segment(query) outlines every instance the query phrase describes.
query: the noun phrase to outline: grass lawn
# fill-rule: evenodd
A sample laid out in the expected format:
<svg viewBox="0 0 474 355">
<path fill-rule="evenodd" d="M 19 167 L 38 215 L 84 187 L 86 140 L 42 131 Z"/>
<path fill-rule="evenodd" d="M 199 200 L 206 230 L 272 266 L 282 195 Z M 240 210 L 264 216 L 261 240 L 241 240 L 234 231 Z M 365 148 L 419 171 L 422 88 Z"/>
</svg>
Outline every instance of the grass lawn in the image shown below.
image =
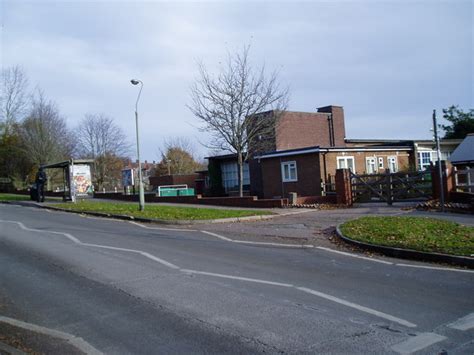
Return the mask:
<svg viewBox="0 0 474 355">
<path fill-rule="evenodd" d="M 356 220 L 346 222 L 341 226 L 341 230 L 344 235 L 355 240 L 372 244 L 386 246 L 403 248 L 427 252 L 435 252 L 455 255 L 470 256 L 474 253 L 474 227 L 464 226 L 451 222 L 432 218 L 414 217 L 363 217 Z"/>
<path fill-rule="evenodd" d="M 200 208 L 165 206 L 146 204 L 143 212 L 138 211 L 138 203 L 125 203 L 97 202 L 81 201 L 74 204 L 69 203 L 56 204 L 53 206 L 70 210 L 78 211 L 97 212 L 147 218 L 171 220 L 202 220 L 251 216 L 272 214 L 271 212 L 265 211 L 235 210 Z"/>
<path fill-rule="evenodd" d="M 28 195 L 14 194 L 4 193 L 0 193 L 0 201 L 26 201 L 30 200 L 30 196 Z"/>
</svg>

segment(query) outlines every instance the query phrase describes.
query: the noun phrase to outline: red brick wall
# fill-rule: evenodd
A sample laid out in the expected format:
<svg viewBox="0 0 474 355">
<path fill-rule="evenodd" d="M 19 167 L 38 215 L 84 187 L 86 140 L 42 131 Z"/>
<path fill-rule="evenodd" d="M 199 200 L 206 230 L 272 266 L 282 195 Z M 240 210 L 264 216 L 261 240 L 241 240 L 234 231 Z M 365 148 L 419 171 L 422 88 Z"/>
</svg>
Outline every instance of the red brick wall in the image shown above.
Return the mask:
<svg viewBox="0 0 474 355">
<path fill-rule="evenodd" d="M 352 195 L 352 189 L 350 175 L 350 169 L 337 169 L 336 174 L 336 189 L 337 203 L 346 205 L 350 206 L 353 204 Z"/>
<path fill-rule="evenodd" d="M 326 106 L 318 108 L 318 113 L 331 113 L 332 115 L 334 135 L 334 146 L 339 147 L 345 147 L 345 127 L 344 112 L 343 107 L 339 106 Z"/>
<path fill-rule="evenodd" d="M 290 192 L 296 192 L 298 196 L 320 196 L 321 192 L 320 177 L 321 177 L 318 153 L 311 154 L 297 155 L 289 157 L 261 159 L 260 163 L 262 171 L 263 191 L 264 198 L 276 198 L 279 196 L 283 198 L 287 198 Z M 281 162 L 295 161 L 297 169 L 297 182 L 282 182 Z"/>
<path fill-rule="evenodd" d="M 300 112 L 293 112 L 289 111 L 282 114 L 279 121 L 276 132 L 276 150 L 281 150 L 294 149 L 315 146 L 331 147 L 330 130 L 330 126 L 328 120 L 328 114 L 332 114 L 334 137 L 334 146 L 345 147 L 345 133 L 344 112 L 342 107 L 334 106 L 318 107 L 318 112 L 314 113 Z"/>
<path fill-rule="evenodd" d="M 145 197 L 145 202 L 180 203 L 210 205 L 237 207 L 264 208 L 280 208 L 288 205 L 288 199 L 259 199 L 255 196 L 239 197 L 203 197 L 199 195 L 195 196 L 158 197 L 154 195 L 147 194 Z M 124 195 L 120 193 L 96 193 L 93 198 L 112 199 L 126 201 L 138 201 L 138 195 Z"/>
<path fill-rule="evenodd" d="M 337 196 L 335 195 L 329 195 L 327 196 L 313 196 L 297 197 L 296 202 L 296 204 L 313 204 L 328 203 L 333 204 L 337 203 Z"/>
<path fill-rule="evenodd" d="M 408 170 L 410 163 L 409 152 L 405 151 L 390 151 L 378 152 L 374 151 L 346 152 L 336 152 L 320 153 L 320 162 L 322 177 L 324 176 L 324 158 L 326 162 L 326 179 L 328 174 L 335 177 L 337 166 L 337 157 L 350 156 L 354 157 L 356 174 L 362 174 L 366 173 L 366 158 L 375 156 L 377 165 L 378 163 L 378 158 L 382 157 L 384 161 L 384 168 L 379 170 L 380 173 L 384 172 L 388 167 L 388 162 L 387 158 L 390 156 L 397 156 L 398 162 L 398 170 Z"/>
<path fill-rule="evenodd" d="M 276 150 L 284 150 L 301 148 L 320 145 L 321 146 L 329 146 L 329 128 L 327 119 L 328 115 L 323 113 L 288 112 L 285 112 L 281 117 L 276 130 Z"/>
</svg>

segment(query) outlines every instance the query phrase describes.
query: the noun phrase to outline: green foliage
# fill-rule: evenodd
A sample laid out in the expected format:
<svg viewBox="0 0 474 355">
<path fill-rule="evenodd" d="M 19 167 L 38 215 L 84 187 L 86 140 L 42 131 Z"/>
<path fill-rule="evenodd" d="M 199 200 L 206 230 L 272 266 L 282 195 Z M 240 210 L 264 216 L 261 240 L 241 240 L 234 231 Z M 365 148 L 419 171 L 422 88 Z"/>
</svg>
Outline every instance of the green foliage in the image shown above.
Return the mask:
<svg viewBox="0 0 474 355">
<path fill-rule="evenodd" d="M 453 105 L 446 109 L 443 109 L 443 118 L 451 123 L 448 125 L 440 125 L 445 132 L 444 139 L 463 139 L 469 133 L 474 133 L 474 109 L 470 109 L 468 112 L 464 112 L 464 111 Z"/>
<path fill-rule="evenodd" d="M 161 160 L 158 165 L 157 169 L 156 176 L 168 175 L 169 173 L 172 175 L 176 174 L 180 175 L 185 174 L 192 174 L 199 170 L 204 168 L 203 164 L 201 164 L 194 159 L 192 152 L 177 146 L 169 146 L 164 153 Z"/>
<path fill-rule="evenodd" d="M 352 239 L 372 244 L 409 249 L 420 251 L 469 256 L 474 254 L 474 227 L 464 226 L 451 222 L 433 218 L 413 217 L 364 217 L 344 223 L 340 228 L 343 234 Z"/>
<path fill-rule="evenodd" d="M 146 218 L 173 220 L 203 220 L 260 215 L 270 214 L 272 212 L 240 210 L 233 210 L 201 208 L 166 206 L 147 204 L 144 212 L 138 211 L 138 204 L 132 203 L 118 203 L 100 202 L 80 201 L 76 204 L 71 203 L 57 204 L 53 206 L 70 210 L 79 211 L 98 212 L 103 213 L 123 215 Z"/>
</svg>

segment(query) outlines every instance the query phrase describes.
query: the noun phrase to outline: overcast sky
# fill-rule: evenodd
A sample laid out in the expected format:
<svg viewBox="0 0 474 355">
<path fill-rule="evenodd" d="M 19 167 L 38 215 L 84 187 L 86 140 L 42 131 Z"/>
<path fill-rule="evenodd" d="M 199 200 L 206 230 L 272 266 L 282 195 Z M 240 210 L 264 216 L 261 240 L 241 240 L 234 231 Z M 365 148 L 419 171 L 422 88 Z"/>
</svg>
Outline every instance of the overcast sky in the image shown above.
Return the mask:
<svg viewBox="0 0 474 355">
<path fill-rule="evenodd" d="M 227 52 L 237 50 L 246 44 L 251 44 L 251 61 L 258 66 L 265 62 L 267 68 L 279 70 L 282 84 L 291 87 L 290 110 L 314 112 L 317 107 L 333 104 L 343 106 L 345 111 L 346 133 L 347 138 L 430 138 L 432 109 L 437 109 L 440 117 L 442 108 L 455 104 L 466 110 L 474 107 L 473 90 L 473 1 L 308 1 L 304 2 L 248 1 L 181 2 L 135 1 L 42 1 L 0 0 L 2 26 L 0 51 L 2 68 L 21 64 L 32 84 L 42 88 L 50 99 L 54 100 L 71 127 L 76 126 L 86 113 L 102 113 L 114 118 L 127 134 L 131 142 L 135 143 L 134 107 L 138 89 L 130 84 L 130 78 L 139 78 L 145 83 L 139 108 L 140 115 L 142 160 L 159 160 L 158 150 L 166 137 L 188 136 L 194 143 L 197 155 L 203 157 L 209 152 L 197 142 L 206 142 L 207 136 L 197 130 L 200 124 L 186 106 L 190 101 L 189 88 L 197 76 L 196 62 L 201 59 L 211 72 L 218 72 Z"/>
</svg>

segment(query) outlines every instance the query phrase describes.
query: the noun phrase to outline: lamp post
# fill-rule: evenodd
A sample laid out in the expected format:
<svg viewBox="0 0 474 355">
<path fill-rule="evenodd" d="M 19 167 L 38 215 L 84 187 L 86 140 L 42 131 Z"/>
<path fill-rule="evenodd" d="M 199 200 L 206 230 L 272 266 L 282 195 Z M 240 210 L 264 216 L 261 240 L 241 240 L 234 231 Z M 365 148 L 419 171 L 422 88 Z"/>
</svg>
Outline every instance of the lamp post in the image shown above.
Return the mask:
<svg viewBox="0 0 474 355">
<path fill-rule="evenodd" d="M 136 104 L 135 110 L 136 128 L 137 151 L 138 167 L 139 190 L 139 210 L 144 211 L 145 204 L 144 193 L 142 174 L 141 165 L 140 155 L 139 142 L 139 137 L 138 114 L 138 104 L 143 86 L 143 82 L 141 80 L 133 79 L 132 78 L 131 82 L 134 86 L 140 84 L 140 88 L 137 99 Z"/>
</svg>

